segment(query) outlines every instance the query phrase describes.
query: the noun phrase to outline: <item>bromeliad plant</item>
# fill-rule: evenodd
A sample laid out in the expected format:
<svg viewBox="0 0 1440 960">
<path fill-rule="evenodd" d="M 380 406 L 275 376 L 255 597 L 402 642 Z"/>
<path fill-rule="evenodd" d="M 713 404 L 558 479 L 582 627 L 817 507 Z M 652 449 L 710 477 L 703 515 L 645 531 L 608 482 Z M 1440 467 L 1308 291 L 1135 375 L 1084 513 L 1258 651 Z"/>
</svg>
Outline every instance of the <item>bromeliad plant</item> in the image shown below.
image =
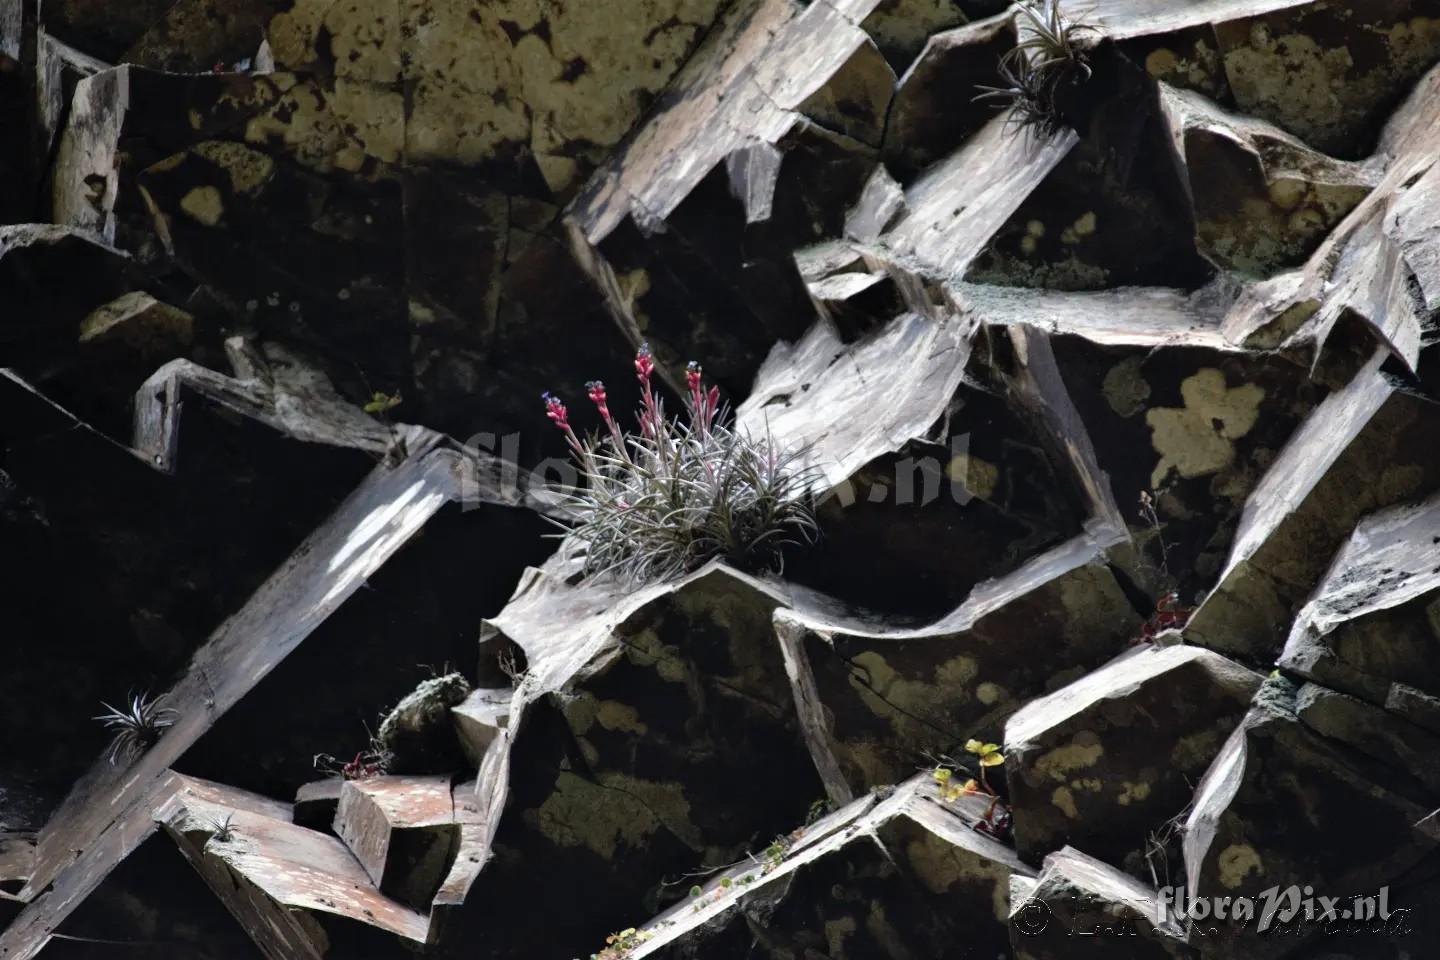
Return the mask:
<svg viewBox="0 0 1440 960">
<path fill-rule="evenodd" d="M 1015 22 L 1020 41 L 1000 59 L 998 71 L 1002 83 L 997 86 L 979 85 L 980 94 L 974 100 L 995 100 L 1002 106 L 1014 107 L 1009 121 L 1018 129 L 1050 135 L 1066 125 L 1061 101 L 1068 89 L 1092 76 L 1087 53 L 1079 38 L 1094 28 L 1067 20 L 1060 9 L 1060 0 L 1036 0 L 1038 6 L 1026 1 L 1016 4 L 1020 15 Z"/>
<path fill-rule="evenodd" d="M 674 578 L 718 557 L 743 570 L 779 569 L 786 546 L 813 543 L 817 536 L 811 489 L 816 474 L 801 465 L 801 452 L 780 450 L 769 437 L 755 438 L 735 425 L 715 386 L 706 389 L 700 364 L 691 362 L 686 372 L 686 419 L 668 417 L 652 383 L 655 367 L 649 346 L 642 343 L 633 362 L 642 397 L 636 434 L 624 431 L 610 411 L 605 385 L 600 380 L 587 383 L 587 394 L 603 420 L 604 432 L 582 440 L 572 427 L 565 403 L 547 392 L 543 397 L 547 415 L 564 434 L 579 471 L 581 481 L 560 491 L 573 523 L 565 527 L 572 555 L 582 559 L 585 577 L 615 576 L 632 584 Z"/>
<path fill-rule="evenodd" d="M 129 704 L 122 710 L 102 701 L 106 712 L 93 718 L 115 733 L 109 749 L 109 762 L 113 765 L 122 758 L 128 761 L 142 754 L 158 742 L 165 729 L 173 725 L 179 714 L 172 709 L 161 707 L 145 693 L 130 696 Z"/>
</svg>

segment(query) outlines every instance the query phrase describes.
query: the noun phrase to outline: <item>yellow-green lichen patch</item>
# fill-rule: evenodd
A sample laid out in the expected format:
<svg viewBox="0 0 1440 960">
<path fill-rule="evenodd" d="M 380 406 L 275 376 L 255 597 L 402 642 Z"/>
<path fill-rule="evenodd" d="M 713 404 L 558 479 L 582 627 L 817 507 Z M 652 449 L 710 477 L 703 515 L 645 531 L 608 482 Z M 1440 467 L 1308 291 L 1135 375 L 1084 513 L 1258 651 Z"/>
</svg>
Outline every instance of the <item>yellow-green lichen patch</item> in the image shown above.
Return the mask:
<svg viewBox="0 0 1440 960">
<path fill-rule="evenodd" d="M 560 771 L 551 793 L 540 807 L 526 812 L 525 819 L 551 841 L 563 847 L 584 846 L 607 860 L 613 859 L 620 846 L 637 847 L 662 826 L 688 844 L 698 848 L 698 832 L 689 819 L 689 807 L 680 784 L 650 782 L 614 773 L 604 773 L 597 783 L 568 771 Z"/>
<path fill-rule="evenodd" d="M 1251 872 L 1259 874 L 1263 872 L 1263 862 L 1258 852 L 1251 846 L 1244 844 L 1229 845 L 1220 852 L 1217 861 L 1219 881 L 1226 889 L 1237 889 Z"/>
<path fill-rule="evenodd" d="M 132 291 L 92 311 L 81 323 L 79 339 L 81 343 L 117 338 L 138 350 L 148 353 L 157 353 L 189 346 L 193 340 L 194 319 L 188 312 L 158 301 L 144 292 Z"/>
<path fill-rule="evenodd" d="M 1073 245 L 1090 236 L 1096 232 L 1098 221 L 1096 215 L 1092 210 L 1083 214 L 1061 232 L 1060 239 L 1061 243 L 1068 245 Z"/>
<path fill-rule="evenodd" d="M 1213 97 L 1220 95 L 1225 87 L 1219 52 L 1213 45 L 1202 38 L 1194 41 L 1187 51 L 1178 48 L 1161 47 L 1148 52 L 1144 62 L 1147 72 L 1156 79 L 1176 86 L 1203 92 Z"/>
<path fill-rule="evenodd" d="M 215 186 L 200 186 L 191 189 L 180 200 L 180 209 L 195 221 L 207 227 L 215 227 L 220 221 L 224 212 L 222 195 Z"/>
<path fill-rule="evenodd" d="M 586 735 L 597 721 L 604 730 L 628 732 L 643 735 L 648 731 L 640 716 L 638 710 L 630 705 L 611 700 L 600 700 L 587 693 L 582 692 L 577 694 L 566 703 L 565 713 L 576 736 Z"/>
<path fill-rule="evenodd" d="M 1072 774 L 1093 768 L 1104 754 L 1104 748 L 1098 735 L 1092 731 L 1080 731 L 1075 734 L 1068 743 L 1055 747 L 1036 758 L 1030 768 L 1036 779 L 1062 781 L 1070 780 Z"/>
<path fill-rule="evenodd" d="M 932 715 L 945 704 L 968 701 L 971 697 L 970 686 L 978 674 L 978 663 L 972 658 L 961 655 L 938 664 L 929 680 L 908 679 L 896 671 L 878 651 L 868 650 L 852 657 L 853 668 L 849 680 L 867 708 L 877 716 L 886 719 L 901 735 L 916 721 L 912 718 Z"/>
<path fill-rule="evenodd" d="M 1297 176 L 1281 176 L 1266 185 L 1264 194 L 1245 197 L 1237 210 L 1226 208 L 1225 213 L 1199 218 L 1196 228 L 1200 245 L 1211 259 L 1222 266 L 1257 277 L 1269 276 L 1278 270 L 1302 263 L 1335 225 L 1369 194 L 1370 187 L 1359 184 L 1326 184 L 1303 179 Z"/>
<path fill-rule="evenodd" d="M 975 689 L 976 700 L 988 707 L 1009 699 L 1009 695 L 1005 688 L 993 682 L 986 681 L 977 685 Z"/>
<path fill-rule="evenodd" d="M 403 49 L 411 66 L 407 77 L 413 92 L 407 146 L 416 159 L 474 163 L 519 146 L 529 147 L 550 188 L 560 194 L 578 184 L 589 165 L 597 164 L 636 122 L 652 97 L 663 90 L 717 14 L 719 0 L 633 0 L 621 18 L 606 4 L 552 4 L 529 0 L 504 0 L 478 5 L 468 0 L 407 0 Z"/>
<path fill-rule="evenodd" d="M 1069 819 L 1078 819 L 1079 813 L 1075 803 L 1073 793 L 1068 786 L 1060 786 L 1053 790 L 1050 798 L 1052 805 L 1061 810 Z"/>
<path fill-rule="evenodd" d="M 643 629 L 627 636 L 625 655 L 630 662 L 638 666 L 653 668 L 660 679 L 674 683 L 688 683 L 692 681 L 691 671 L 677 646 L 662 643 L 657 632 L 652 629 Z"/>
<path fill-rule="evenodd" d="M 1122 806 L 1127 806 L 1133 803 L 1142 802 L 1148 798 L 1151 792 L 1151 784 L 1143 781 L 1136 782 L 1122 781 L 1120 785 L 1120 792 L 1115 801 Z"/>
<path fill-rule="evenodd" d="M 258 145 L 279 143 L 304 165 L 325 173 L 337 169 L 352 173 L 368 172 L 380 177 L 386 166 L 400 160 L 404 139 L 403 99 L 399 93 L 368 84 L 336 79 L 333 88 L 323 87 L 318 80 L 309 80 L 286 91 L 269 109 L 251 118 L 246 128 L 245 141 Z"/>
<path fill-rule="evenodd" d="M 1306 139 L 1329 139 L 1325 135 L 1333 130 L 1342 112 L 1342 104 L 1339 91 L 1355 63 L 1348 47 L 1324 48 L 1311 36 L 1301 33 L 1285 33 L 1277 36 L 1266 22 L 1255 22 L 1250 26 L 1246 43 L 1227 50 L 1224 59 L 1228 80 L 1238 105 L 1247 112 L 1258 113 Z"/>
<path fill-rule="evenodd" d="M 1216 26 L 1229 85 L 1240 110 L 1274 122 L 1320 150 L 1339 156 L 1360 156 L 1369 148 L 1368 138 L 1379 114 L 1440 56 L 1440 22 L 1431 17 L 1420 16 L 1392 23 L 1394 11 L 1382 5 L 1318 3 L 1297 10 Z"/>
<path fill-rule="evenodd" d="M 967 452 L 958 454 L 951 459 L 946 468 L 947 479 L 953 484 L 959 484 L 965 491 L 973 496 L 986 501 L 992 500 L 999 482 L 999 469 L 996 465 Z"/>
<path fill-rule="evenodd" d="M 1108 405 L 1119 416 L 1129 418 L 1143 411 L 1152 389 L 1141 373 L 1144 357 L 1137 355 L 1126 358 L 1110 368 L 1103 380 L 1102 391 Z"/>
<path fill-rule="evenodd" d="M 904 848 L 908 862 L 926 889 L 935 894 L 943 894 L 958 883 L 990 889 L 996 920 L 1003 922 L 1009 914 L 1008 879 L 1011 869 L 1006 865 L 955 846 L 938 836 L 922 830 Z"/>
<path fill-rule="evenodd" d="M 274 160 L 267 155 L 236 142 L 210 140 L 196 144 L 193 148 L 194 152 L 224 170 L 230 178 L 232 191 L 244 195 L 253 195 L 270 180 L 276 170 Z"/>
<path fill-rule="evenodd" d="M 858 930 L 858 925 L 855 919 L 849 915 L 825 921 L 823 929 L 829 956 L 845 956 L 845 942 Z"/>
<path fill-rule="evenodd" d="M 1178 739 L 1171 749 L 1170 760 L 1172 767 L 1181 770 L 1203 770 L 1218 753 L 1224 739 L 1228 734 L 1228 730 L 1217 727 L 1194 732 Z"/>
<path fill-rule="evenodd" d="M 412 161 L 448 161 L 470 165 L 492 157 L 505 145 L 527 144 L 532 124 L 522 91 L 523 85 L 508 36 L 499 21 L 506 18 L 519 31 L 533 26 L 537 16 L 521 17 L 497 5 L 450 3 L 421 3 L 410 0 L 404 20 L 410 35 L 404 48 L 414 66 L 406 78 L 410 88 L 410 107 L 406 122 L 406 154 Z"/>
<path fill-rule="evenodd" d="M 1235 457 L 1234 441 L 1245 436 L 1255 425 L 1265 390 L 1254 383 L 1231 388 L 1227 386 L 1223 372 L 1214 368 L 1204 368 L 1181 382 L 1181 393 L 1184 406 L 1179 408 L 1157 408 L 1147 411 L 1146 420 L 1152 432 L 1152 446 L 1161 457 L 1151 476 L 1152 485 L 1159 487 L 1173 469 L 1185 478 L 1204 476 L 1222 470 L 1231 465 Z"/>
<path fill-rule="evenodd" d="M 1060 604 L 1065 616 L 1062 625 L 1063 636 L 1068 642 L 1093 644 L 1092 632 L 1097 624 L 1113 624 L 1135 620 L 1133 608 L 1110 573 L 1103 568 L 1092 565 L 1076 569 L 1059 581 Z M 1062 686 L 1084 673 L 1083 668 L 1072 668 L 1070 672 L 1060 671 L 1051 676 L 1049 683 Z"/>
</svg>

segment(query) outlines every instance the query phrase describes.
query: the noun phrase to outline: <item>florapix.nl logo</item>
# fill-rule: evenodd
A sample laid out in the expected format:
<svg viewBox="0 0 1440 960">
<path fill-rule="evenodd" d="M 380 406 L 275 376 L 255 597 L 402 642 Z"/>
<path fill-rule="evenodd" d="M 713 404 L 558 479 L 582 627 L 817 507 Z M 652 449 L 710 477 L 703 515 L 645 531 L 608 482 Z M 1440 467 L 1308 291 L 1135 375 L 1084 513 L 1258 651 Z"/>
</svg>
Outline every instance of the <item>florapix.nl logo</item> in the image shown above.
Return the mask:
<svg viewBox="0 0 1440 960">
<path fill-rule="evenodd" d="M 902 454 L 876 459 L 883 467 L 871 466 L 835 480 L 836 465 L 818 458 L 807 462 L 826 478 L 827 488 L 816 492 L 816 507 L 833 503 L 844 509 L 858 504 L 924 507 L 943 499 L 963 507 L 975 498 L 974 475 L 995 470 L 990 464 L 971 460 L 969 432 L 950 435 L 944 443 L 913 442 Z M 576 488 L 585 482 L 574 459 L 564 456 L 546 457 L 528 469 L 520 467 L 524 445 L 520 433 L 476 432 L 464 444 L 471 455 L 480 457 L 487 468 L 467 475 L 462 499 L 468 510 L 500 496 L 509 502 L 522 502 L 527 492 Z"/>
</svg>

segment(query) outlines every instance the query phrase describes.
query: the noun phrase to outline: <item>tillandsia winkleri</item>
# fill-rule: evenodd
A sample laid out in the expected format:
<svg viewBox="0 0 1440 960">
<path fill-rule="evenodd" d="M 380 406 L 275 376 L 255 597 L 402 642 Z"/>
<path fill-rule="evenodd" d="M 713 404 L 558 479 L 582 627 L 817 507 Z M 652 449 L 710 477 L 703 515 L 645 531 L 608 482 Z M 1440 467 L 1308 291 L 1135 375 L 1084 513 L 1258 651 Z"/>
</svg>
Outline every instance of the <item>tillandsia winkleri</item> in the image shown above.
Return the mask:
<svg viewBox="0 0 1440 960">
<path fill-rule="evenodd" d="M 1002 106 L 1013 108 L 1009 120 L 1015 129 L 1050 135 L 1066 126 L 1063 102 L 1068 91 L 1091 76 L 1088 53 L 1081 41 L 1083 34 L 1095 32 L 1092 27 L 1068 20 L 1062 13 L 1059 0 L 1034 0 L 1016 4 L 1020 16 L 1015 20 L 1019 43 L 1001 58 L 998 69 L 1001 84 L 997 86 L 979 85 L 980 94 L 974 100 L 995 100 Z"/>
<path fill-rule="evenodd" d="M 165 729 L 173 725 L 178 717 L 176 710 L 161 707 L 146 692 L 131 696 L 125 708 L 117 708 L 103 701 L 106 712 L 93 718 L 115 733 L 109 749 L 109 760 L 112 765 L 122 758 L 128 761 L 142 754 L 158 742 Z"/>
<path fill-rule="evenodd" d="M 585 386 L 604 423 L 604 431 L 583 441 L 572 428 L 565 403 L 549 393 L 543 394 L 547 415 L 563 433 L 579 471 L 579 484 L 561 488 L 562 504 L 573 519 L 564 527 L 572 556 L 582 558 L 585 577 L 614 576 L 634 584 L 677 577 L 716 557 L 746 571 L 780 568 L 785 547 L 813 543 L 818 535 L 811 492 L 817 472 L 802 465 L 802 452 L 780 449 L 770 437 L 757 438 L 735 425 L 715 386 L 705 388 L 701 366 L 693 361 L 686 370 L 686 419 L 668 417 L 651 381 L 656 368 L 648 345 L 642 343 L 633 362 L 641 393 L 637 433 L 624 432 L 609 409 L 605 384 L 594 380 Z"/>
</svg>

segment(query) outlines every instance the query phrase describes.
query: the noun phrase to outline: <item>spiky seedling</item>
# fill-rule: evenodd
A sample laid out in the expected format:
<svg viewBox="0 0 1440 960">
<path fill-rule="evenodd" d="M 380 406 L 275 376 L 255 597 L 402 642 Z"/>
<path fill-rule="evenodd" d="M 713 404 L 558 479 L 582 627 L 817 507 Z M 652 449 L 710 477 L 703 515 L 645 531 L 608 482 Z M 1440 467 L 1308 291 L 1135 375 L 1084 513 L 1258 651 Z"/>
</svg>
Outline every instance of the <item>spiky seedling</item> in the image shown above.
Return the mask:
<svg viewBox="0 0 1440 960">
<path fill-rule="evenodd" d="M 568 551 L 581 560 L 586 577 L 614 576 L 633 584 L 677 577 L 716 557 L 744 570 L 779 568 L 784 547 L 814 542 L 818 534 L 810 492 L 817 473 L 801 464 L 801 452 L 780 450 L 770 437 L 758 438 L 734 426 L 726 409 L 720 405 L 718 387 L 704 388 L 700 365 L 692 362 L 687 371 L 687 420 L 667 417 L 650 381 L 655 368 L 648 345 L 641 345 L 634 364 L 642 395 L 637 434 L 624 433 L 610 411 L 603 382 L 587 383 L 588 396 L 598 409 L 607 432 L 582 442 L 571 427 L 564 403 L 546 393 L 547 416 L 564 432 L 580 474 L 579 483 L 561 489 L 563 504 L 574 520 L 566 528 Z"/>
<path fill-rule="evenodd" d="M 1018 44 L 1001 58 L 998 71 L 1002 84 L 998 86 L 980 85 L 975 101 L 992 100 L 1013 108 L 1009 120 L 1017 129 L 1049 135 L 1066 126 L 1060 99 L 1067 89 L 1091 76 L 1087 53 L 1079 39 L 1086 33 L 1094 32 L 1092 27 L 1066 19 L 1062 13 L 1059 0 L 1039 0 L 1039 8 L 1029 3 L 1018 3 L 1017 8 L 1023 20 L 1017 20 Z"/>
<path fill-rule="evenodd" d="M 211 840 L 221 843 L 229 842 L 233 837 L 233 811 L 222 819 L 214 818 L 209 821 L 212 832 Z"/>
<path fill-rule="evenodd" d="M 131 696 L 126 709 L 119 709 L 103 701 L 106 712 L 93 718 L 99 721 L 108 729 L 114 731 L 114 737 L 109 749 L 109 761 L 113 765 L 122 757 L 128 760 L 138 756 L 158 742 L 164 730 L 173 725 L 178 715 L 174 710 L 161 707 L 145 693 Z"/>
</svg>

